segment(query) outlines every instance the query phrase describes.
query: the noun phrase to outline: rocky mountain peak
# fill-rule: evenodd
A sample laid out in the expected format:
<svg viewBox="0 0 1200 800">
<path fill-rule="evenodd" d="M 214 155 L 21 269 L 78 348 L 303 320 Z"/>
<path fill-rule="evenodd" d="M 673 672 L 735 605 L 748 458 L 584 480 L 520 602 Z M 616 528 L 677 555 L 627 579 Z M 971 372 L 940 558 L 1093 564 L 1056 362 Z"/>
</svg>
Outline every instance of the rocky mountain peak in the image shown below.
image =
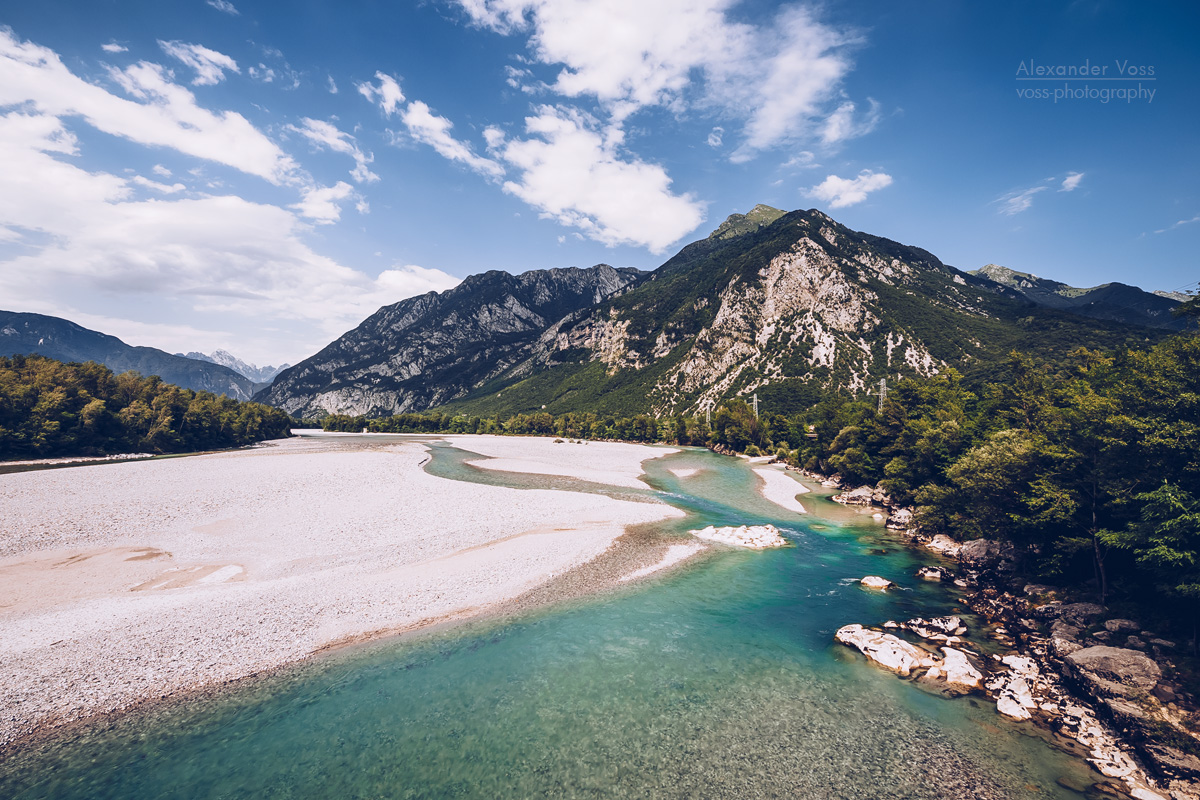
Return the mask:
<svg viewBox="0 0 1200 800">
<path fill-rule="evenodd" d="M 786 213 L 783 211 L 764 204 L 758 204 L 746 214 L 735 213 L 729 216 L 708 238 L 712 240 L 727 240 L 759 229 L 774 222 Z"/>
</svg>

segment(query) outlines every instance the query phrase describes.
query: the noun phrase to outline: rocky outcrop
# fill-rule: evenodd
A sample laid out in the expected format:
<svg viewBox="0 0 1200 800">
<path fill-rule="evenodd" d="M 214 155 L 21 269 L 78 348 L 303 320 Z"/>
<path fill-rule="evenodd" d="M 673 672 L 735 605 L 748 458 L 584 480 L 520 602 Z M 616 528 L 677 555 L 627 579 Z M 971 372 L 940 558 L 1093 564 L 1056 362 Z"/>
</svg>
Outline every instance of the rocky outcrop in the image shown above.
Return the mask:
<svg viewBox="0 0 1200 800">
<path fill-rule="evenodd" d="M 1092 646 L 1072 652 L 1065 657 L 1063 663 L 1068 675 L 1077 682 L 1082 689 L 1095 699 L 1113 698 L 1144 697 L 1157 685 L 1162 676 L 1161 667 L 1143 653 L 1135 650 L 1102 646 Z"/>
</svg>

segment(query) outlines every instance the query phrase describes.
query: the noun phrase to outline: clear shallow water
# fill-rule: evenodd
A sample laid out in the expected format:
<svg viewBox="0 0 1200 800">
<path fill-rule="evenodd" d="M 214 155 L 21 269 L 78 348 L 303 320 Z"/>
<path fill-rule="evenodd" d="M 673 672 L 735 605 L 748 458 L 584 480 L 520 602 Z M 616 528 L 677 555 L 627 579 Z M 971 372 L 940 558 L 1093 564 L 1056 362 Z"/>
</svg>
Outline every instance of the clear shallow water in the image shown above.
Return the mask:
<svg viewBox="0 0 1200 800">
<path fill-rule="evenodd" d="M 633 587 L 499 621 L 488 621 L 336 654 L 294 676 L 274 680 L 206 702 L 182 705 L 39 748 L 0 767 L 0 796 L 74 798 L 379 798 L 624 797 L 973 798 L 1080 797 L 1054 783 L 1061 776 L 1086 785 L 1097 778 L 1083 765 L 999 718 L 990 703 L 943 699 L 866 664 L 861 657 L 831 640 L 842 624 L 948 612 L 955 602 L 944 589 L 911 578 L 920 562 L 867 518 L 808 494 L 802 501 L 824 519 L 797 519 L 757 496 L 753 475 L 743 463 L 695 450 L 646 463 L 650 481 L 663 497 L 691 514 L 687 521 L 669 523 L 680 531 L 703 524 L 775 522 L 797 547 L 767 552 L 729 552 Z M 463 451 L 439 449 L 429 471 L 460 479 L 534 487 L 550 482 L 463 466 Z M 864 591 L 854 582 L 864 574 L 880 574 L 912 589 L 885 595 Z M 701 474 L 680 480 L 666 470 L 699 466 Z"/>
</svg>

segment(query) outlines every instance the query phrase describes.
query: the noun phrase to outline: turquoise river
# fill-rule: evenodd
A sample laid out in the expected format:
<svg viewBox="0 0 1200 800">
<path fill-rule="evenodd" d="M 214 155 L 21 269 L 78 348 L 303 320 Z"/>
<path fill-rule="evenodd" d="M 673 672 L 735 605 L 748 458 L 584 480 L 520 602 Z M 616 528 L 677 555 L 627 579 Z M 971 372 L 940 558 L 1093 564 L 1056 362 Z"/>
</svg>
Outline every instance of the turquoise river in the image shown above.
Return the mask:
<svg viewBox="0 0 1200 800">
<path fill-rule="evenodd" d="M 674 536 L 707 524 L 776 523 L 796 546 L 763 552 L 720 550 L 662 575 L 589 596 L 337 651 L 299 669 L 203 699 L 175 702 L 30 745 L 0 764 L 0 798 L 22 798 L 775 798 L 1081 798 L 1074 789 L 1101 779 L 1086 763 L 1059 750 L 1032 726 L 1007 722 L 982 698 L 949 699 L 868 665 L 859 654 L 832 642 L 838 626 L 962 611 L 950 589 L 913 578 L 924 557 L 900 545 L 877 521 L 832 503 L 818 492 L 801 498 L 812 513 L 800 519 L 761 499 L 746 463 L 695 448 L 646 462 L 647 491 L 689 514 L 664 526 Z M 640 494 L 570 481 L 481 471 L 463 463 L 466 452 L 435 444 L 429 472 L 462 481 L 466 493 L 472 482 Z M 881 574 L 906 588 L 888 594 L 865 591 L 856 582 L 866 574 Z M 671 468 L 700 471 L 677 479 Z"/>
</svg>

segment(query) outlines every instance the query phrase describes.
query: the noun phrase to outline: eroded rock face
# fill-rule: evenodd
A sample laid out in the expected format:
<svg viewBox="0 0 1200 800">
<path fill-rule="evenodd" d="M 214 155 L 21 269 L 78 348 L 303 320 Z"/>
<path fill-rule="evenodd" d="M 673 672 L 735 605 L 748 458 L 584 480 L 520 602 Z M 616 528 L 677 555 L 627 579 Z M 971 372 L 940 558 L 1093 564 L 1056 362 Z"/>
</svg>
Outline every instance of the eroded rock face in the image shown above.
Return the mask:
<svg viewBox="0 0 1200 800">
<path fill-rule="evenodd" d="M 1066 656 L 1063 663 L 1069 675 L 1079 683 L 1083 689 L 1096 698 L 1122 698 L 1150 692 L 1161 678 L 1161 669 L 1154 661 L 1139 651 L 1105 646 L 1094 646 L 1081 649 Z"/>
<path fill-rule="evenodd" d="M 908 508 L 901 508 L 892 510 L 885 524 L 886 528 L 892 530 L 906 530 L 913 525 L 914 514 L 913 510 Z"/>
<path fill-rule="evenodd" d="M 841 627 L 835 635 L 835 641 L 859 649 L 870 661 L 907 677 L 915 669 L 932 667 L 938 662 L 931 654 L 893 635 L 871 630 L 857 624 Z"/>
</svg>

